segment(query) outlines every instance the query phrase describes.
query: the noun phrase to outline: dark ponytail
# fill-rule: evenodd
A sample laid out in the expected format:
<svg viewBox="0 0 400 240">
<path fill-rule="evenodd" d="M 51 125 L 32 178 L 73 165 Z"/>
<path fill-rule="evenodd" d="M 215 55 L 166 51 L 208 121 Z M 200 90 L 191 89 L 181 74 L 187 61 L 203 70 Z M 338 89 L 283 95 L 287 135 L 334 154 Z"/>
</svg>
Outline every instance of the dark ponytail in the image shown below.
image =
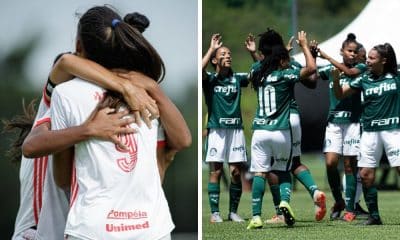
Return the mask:
<svg viewBox="0 0 400 240">
<path fill-rule="evenodd" d="M 147 27 L 149 27 L 150 23 L 149 19 L 145 16 L 139 13 L 135 12 L 133 13 L 128 14 L 124 17 L 123 21 L 127 23 L 133 27 L 137 29 L 142 33 L 144 32 Z"/>
<path fill-rule="evenodd" d="M 359 45 L 359 44 L 356 40 L 356 35 L 352 33 L 349 33 L 347 36 L 346 40 L 342 43 L 342 49 L 343 49 L 348 45 L 351 43 L 355 43 L 358 47 Z"/>
<path fill-rule="evenodd" d="M 80 17 L 78 28 L 78 38 L 80 41 L 86 57 L 91 60 L 96 62 L 109 69 L 118 68 L 140 72 L 159 82 L 164 78 L 165 72 L 165 67 L 163 62 L 157 51 L 153 47 L 143 36 L 142 32 L 149 26 L 150 22 L 144 15 L 137 13 L 128 14 L 123 20 L 114 10 L 107 6 L 98 6 L 90 9 Z"/>
<path fill-rule="evenodd" d="M 259 36 L 259 40 L 258 49 L 264 56 L 266 56 L 270 55 L 272 51 L 272 47 L 276 45 L 284 46 L 283 38 L 282 37 L 279 33 L 272 29 L 268 28 L 267 27 L 267 31 L 258 35 Z"/>
<path fill-rule="evenodd" d="M 386 44 L 382 44 L 374 46 L 373 49 L 375 49 L 377 51 L 381 58 L 386 58 L 386 62 L 384 65 L 384 74 L 389 73 L 393 74 L 393 75 L 397 76 L 397 61 L 395 53 L 393 48 L 390 43 L 384 43 Z"/>
</svg>

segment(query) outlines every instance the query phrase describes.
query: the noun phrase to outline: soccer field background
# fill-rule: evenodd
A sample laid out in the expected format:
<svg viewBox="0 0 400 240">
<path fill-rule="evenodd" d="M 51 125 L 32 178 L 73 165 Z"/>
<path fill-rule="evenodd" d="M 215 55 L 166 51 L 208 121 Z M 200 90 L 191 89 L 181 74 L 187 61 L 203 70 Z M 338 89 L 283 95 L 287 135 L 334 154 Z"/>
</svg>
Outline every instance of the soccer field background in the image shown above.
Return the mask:
<svg viewBox="0 0 400 240">
<path fill-rule="evenodd" d="M 296 183 L 296 190 L 292 193 L 291 206 L 296 216 L 296 222 L 294 226 L 290 228 L 283 224 L 267 225 L 265 223 L 262 229 L 248 230 L 246 228 L 252 215 L 251 212 L 251 192 L 247 191 L 243 192 L 238 212 L 247 222 L 241 223 L 236 223 L 227 220 L 228 210 L 228 199 L 229 193 L 227 188 L 221 183 L 221 188 L 220 209 L 224 222 L 219 224 L 209 222 L 210 214 L 207 191 L 208 173 L 208 166 L 203 164 L 202 177 L 202 239 L 206 240 L 222 240 L 283 239 L 333 239 L 337 240 L 342 239 L 350 240 L 357 239 L 372 239 L 376 240 L 391 239 L 400 239 L 400 191 L 378 191 L 379 207 L 383 225 L 379 226 L 364 226 L 360 225 L 364 220 L 356 220 L 350 223 L 342 221 L 329 221 L 329 210 L 333 203 L 333 199 L 329 190 L 329 186 L 325 176 L 325 166 L 322 154 L 306 154 L 302 156 L 302 162 L 309 167 L 314 177 L 317 184 L 327 195 L 327 202 L 328 212 L 324 219 L 320 222 L 314 221 L 314 206 L 311 198 L 309 194 L 299 182 Z M 274 212 L 271 194 L 269 187 L 267 185 L 263 200 L 262 219 L 265 220 L 271 218 Z M 361 204 L 365 209 L 365 203 L 362 197 Z M 389 179 L 392 179 L 393 170 Z"/>
</svg>

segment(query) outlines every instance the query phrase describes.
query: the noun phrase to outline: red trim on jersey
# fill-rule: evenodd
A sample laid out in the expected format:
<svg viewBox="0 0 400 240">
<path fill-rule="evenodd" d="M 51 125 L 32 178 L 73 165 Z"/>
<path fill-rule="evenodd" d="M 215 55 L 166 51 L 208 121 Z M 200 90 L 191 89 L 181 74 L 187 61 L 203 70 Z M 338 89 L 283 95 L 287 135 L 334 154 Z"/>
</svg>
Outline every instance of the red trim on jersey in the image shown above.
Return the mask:
<svg viewBox="0 0 400 240">
<path fill-rule="evenodd" d="M 166 141 L 164 140 L 158 140 L 157 143 L 157 148 L 161 148 L 166 146 Z"/>
<path fill-rule="evenodd" d="M 78 193 L 78 186 L 76 174 L 76 170 L 75 161 L 73 161 L 72 171 L 71 182 L 71 187 L 70 204 L 70 208 L 74 204 Z"/>
<path fill-rule="evenodd" d="M 39 202 L 39 213 L 40 213 L 42 205 L 43 199 L 44 184 L 46 175 L 48 159 L 48 156 L 44 156 L 46 157 L 42 157 L 41 166 L 41 170 L 40 168 L 41 175 L 39 176 L 40 182 Z"/>
<path fill-rule="evenodd" d="M 50 117 L 46 117 L 46 118 L 41 119 L 36 122 L 33 128 L 35 128 L 42 124 L 47 123 L 51 123 L 51 119 Z"/>
<path fill-rule="evenodd" d="M 45 85 L 43 89 L 43 97 L 44 103 L 48 106 L 46 107 L 50 107 L 50 98 L 49 100 L 46 94 L 46 86 L 48 85 Z"/>
<path fill-rule="evenodd" d="M 36 158 L 32 161 L 34 161 L 34 165 L 33 182 L 33 188 L 34 193 L 33 200 L 33 205 L 34 219 L 36 224 L 38 224 L 38 215 L 39 215 L 38 211 L 37 202 L 38 186 L 38 178 L 37 178 L 39 167 L 38 168 L 38 163 L 40 159 L 41 158 Z"/>
<path fill-rule="evenodd" d="M 48 160 L 48 156 L 37 158 L 33 159 L 34 163 L 33 184 L 34 192 L 33 201 L 33 205 L 34 219 L 36 224 L 38 224 L 39 215 L 41 210 L 42 204 L 42 197 L 44 188 L 44 184 L 46 173 Z"/>
</svg>

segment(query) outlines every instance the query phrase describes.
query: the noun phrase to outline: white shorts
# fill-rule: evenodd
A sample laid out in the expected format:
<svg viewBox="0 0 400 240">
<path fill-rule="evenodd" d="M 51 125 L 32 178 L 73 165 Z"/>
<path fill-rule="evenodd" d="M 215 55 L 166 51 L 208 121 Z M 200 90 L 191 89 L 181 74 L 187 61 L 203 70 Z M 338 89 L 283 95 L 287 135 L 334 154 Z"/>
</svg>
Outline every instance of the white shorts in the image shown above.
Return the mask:
<svg viewBox="0 0 400 240">
<path fill-rule="evenodd" d="M 343 156 L 359 156 L 360 130 L 360 123 L 340 124 L 328 123 L 325 133 L 325 137 L 324 148 L 323 153 L 332 152 L 339 154 Z"/>
<path fill-rule="evenodd" d="M 358 162 L 358 167 L 363 167 L 374 168 L 378 167 L 384 150 L 385 151 L 389 162 L 391 167 L 396 167 L 400 166 L 400 129 L 395 129 L 391 130 L 387 130 L 374 132 L 369 132 L 363 131 L 361 138 L 361 144 L 360 148 L 361 152 L 361 158 Z"/>
<path fill-rule="evenodd" d="M 290 130 L 269 131 L 267 130 L 255 130 L 253 133 L 251 147 L 251 163 L 250 172 L 268 172 L 272 170 L 285 171 L 289 171 L 291 167 L 291 135 Z"/>
<path fill-rule="evenodd" d="M 292 157 L 301 156 L 301 133 L 302 135 L 301 129 L 300 118 L 299 114 L 293 113 L 291 113 L 290 116 L 290 123 L 292 131 Z"/>
<path fill-rule="evenodd" d="M 245 142 L 245 138 L 244 134 L 243 129 L 210 129 L 207 138 L 207 149 L 205 161 L 208 162 L 221 162 L 223 163 L 226 159 L 228 163 L 246 162 L 247 160 Z"/>
</svg>

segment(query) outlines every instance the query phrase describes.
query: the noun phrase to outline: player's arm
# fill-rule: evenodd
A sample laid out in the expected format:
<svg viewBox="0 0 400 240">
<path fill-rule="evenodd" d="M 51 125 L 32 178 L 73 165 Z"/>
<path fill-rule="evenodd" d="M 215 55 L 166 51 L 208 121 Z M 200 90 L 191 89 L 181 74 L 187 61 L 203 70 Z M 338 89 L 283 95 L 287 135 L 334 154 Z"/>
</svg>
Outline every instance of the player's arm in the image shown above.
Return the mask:
<svg viewBox="0 0 400 240">
<path fill-rule="evenodd" d="M 304 31 L 302 31 L 298 33 L 298 40 L 299 45 L 302 50 L 305 57 L 306 65 L 306 66 L 301 69 L 300 72 L 300 77 L 302 81 L 302 82 L 307 81 L 311 82 L 312 84 L 313 79 L 309 77 L 316 72 L 316 64 L 315 60 L 312 55 L 307 41 L 306 34 Z"/>
<path fill-rule="evenodd" d="M 160 176 L 161 182 L 163 182 L 165 175 L 165 173 L 167 169 L 172 162 L 177 152 L 178 151 L 170 149 L 165 146 L 160 146 L 158 147 L 157 148 L 157 162 Z"/>
<path fill-rule="evenodd" d="M 289 53 L 293 50 L 293 43 L 295 39 L 294 35 L 293 37 L 292 35 L 288 42 L 286 46 L 286 50 L 287 49 Z"/>
<path fill-rule="evenodd" d="M 94 83 L 104 88 L 121 93 L 127 103 L 135 113 L 135 117 L 140 125 L 140 115 L 149 127 L 150 125 L 151 118 L 158 118 L 159 114 L 157 106 L 155 102 L 148 94 L 145 90 L 137 86 L 126 80 L 119 77 L 111 71 L 96 63 L 87 59 L 71 54 L 63 54 L 56 62 L 50 74 L 49 78 L 56 85 L 70 79 L 74 76 L 77 76 L 81 78 Z"/>
<path fill-rule="evenodd" d="M 355 93 L 358 90 L 353 89 L 347 84 L 340 86 L 340 70 L 339 70 L 335 68 L 333 69 L 332 69 L 331 73 L 333 81 L 333 88 L 335 96 L 338 99 L 342 99 L 347 97 Z"/>
<path fill-rule="evenodd" d="M 211 38 L 210 46 L 205 55 L 203 56 L 202 61 L 202 70 L 203 80 L 206 79 L 207 74 L 206 73 L 206 68 L 208 64 L 208 63 L 211 59 L 211 57 L 214 51 L 220 47 L 222 46 L 222 40 L 221 42 L 222 36 L 218 33 L 214 34 L 213 34 Z"/>
<path fill-rule="evenodd" d="M 69 148 L 64 150 L 60 152 L 53 154 L 53 177 L 55 182 L 57 186 L 65 190 L 69 190 L 71 185 L 71 180 L 73 163 L 74 155 L 74 149 L 75 148 L 71 147 Z"/>
<path fill-rule="evenodd" d="M 317 71 L 307 78 L 301 78 L 300 80 L 302 84 L 306 87 L 310 89 L 315 89 L 317 86 L 317 81 L 319 77 L 318 76 Z M 316 59 L 318 55 L 318 50 L 317 45 L 318 47 L 318 42 L 315 40 L 311 40 L 309 46 L 311 54 L 313 57 L 315 63 L 316 65 Z M 287 49 L 291 48 L 293 39 L 293 37 L 292 37 L 287 46 Z"/>
<path fill-rule="evenodd" d="M 345 75 L 350 76 L 350 77 L 359 75 L 361 72 L 359 69 L 354 67 L 350 68 L 348 67 L 344 64 L 337 61 L 331 57 L 326 53 L 319 49 L 320 57 L 327 60 L 338 69 L 344 73 Z"/>
<path fill-rule="evenodd" d="M 246 49 L 250 54 L 254 62 L 259 61 L 260 61 L 264 58 L 256 51 L 256 45 L 255 38 L 253 34 L 249 33 L 245 41 L 245 45 Z"/>
<path fill-rule="evenodd" d="M 134 81 L 146 90 L 149 94 L 157 103 L 158 108 L 160 113 L 160 120 L 162 124 L 166 135 L 167 145 L 171 150 L 179 151 L 191 145 L 192 139 L 190 131 L 182 115 L 178 109 L 175 105 L 170 99 L 162 90 L 160 86 L 152 79 L 148 77 L 143 75 L 141 81 L 137 81 L 138 78 L 134 76 L 142 73 L 132 72 L 127 73 L 129 74 L 119 74 L 121 77 Z"/>
<path fill-rule="evenodd" d="M 111 141 L 119 145 L 124 148 L 117 136 L 119 134 L 125 134 L 132 133 L 135 129 L 123 127 L 135 121 L 131 118 L 122 118 L 129 113 L 127 111 L 123 111 L 116 113 L 110 108 L 105 108 L 100 110 L 96 109 L 84 123 L 80 125 L 59 130 L 51 130 L 50 119 L 37 126 L 34 127 L 24 141 L 22 148 L 22 152 L 25 157 L 31 158 L 49 155 L 67 149 L 75 144 L 90 138 L 97 138 Z"/>
</svg>

